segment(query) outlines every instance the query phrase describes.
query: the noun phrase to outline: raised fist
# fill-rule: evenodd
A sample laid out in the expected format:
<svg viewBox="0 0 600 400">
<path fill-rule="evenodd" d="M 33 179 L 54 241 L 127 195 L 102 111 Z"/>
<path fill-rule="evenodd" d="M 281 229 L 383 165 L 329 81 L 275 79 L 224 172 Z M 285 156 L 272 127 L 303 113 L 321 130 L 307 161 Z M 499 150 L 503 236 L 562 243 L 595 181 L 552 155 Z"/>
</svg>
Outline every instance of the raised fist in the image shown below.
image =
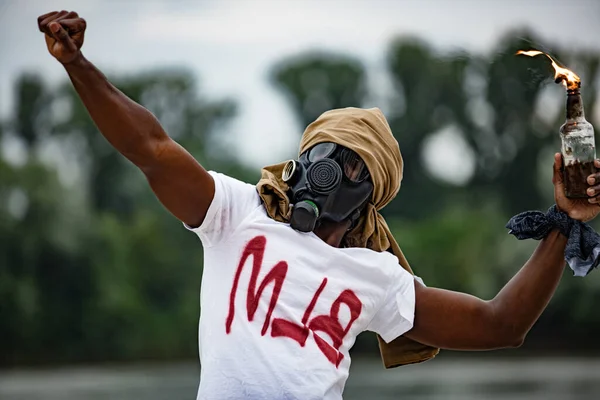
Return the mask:
<svg viewBox="0 0 600 400">
<path fill-rule="evenodd" d="M 86 21 L 75 12 L 59 11 L 61 12 L 51 12 L 43 15 L 38 18 L 38 26 L 41 32 L 45 33 L 45 39 L 48 50 L 50 54 L 63 64 L 67 64 L 76 60 L 80 55 L 80 49 L 83 45 L 86 26 Z"/>
</svg>

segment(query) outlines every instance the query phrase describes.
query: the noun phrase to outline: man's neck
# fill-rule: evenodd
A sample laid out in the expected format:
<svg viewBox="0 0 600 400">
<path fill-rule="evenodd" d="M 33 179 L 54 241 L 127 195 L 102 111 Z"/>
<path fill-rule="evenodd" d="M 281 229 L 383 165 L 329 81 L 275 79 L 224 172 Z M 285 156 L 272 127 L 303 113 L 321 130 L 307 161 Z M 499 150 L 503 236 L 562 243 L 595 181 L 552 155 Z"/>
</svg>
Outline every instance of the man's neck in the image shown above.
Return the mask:
<svg viewBox="0 0 600 400">
<path fill-rule="evenodd" d="M 326 243 L 333 247 L 340 247 L 342 240 L 351 224 L 350 221 L 346 220 L 338 223 L 329 221 L 323 221 L 315 228 L 313 232 Z"/>
</svg>

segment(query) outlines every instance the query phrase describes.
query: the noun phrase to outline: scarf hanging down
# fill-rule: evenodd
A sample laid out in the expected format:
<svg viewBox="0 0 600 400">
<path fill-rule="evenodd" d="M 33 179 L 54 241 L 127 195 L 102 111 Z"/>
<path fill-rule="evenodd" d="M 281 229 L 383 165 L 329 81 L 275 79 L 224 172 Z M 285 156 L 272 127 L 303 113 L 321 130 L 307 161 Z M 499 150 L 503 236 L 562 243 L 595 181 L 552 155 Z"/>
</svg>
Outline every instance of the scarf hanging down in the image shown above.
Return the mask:
<svg viewBox="0 0 600 400">
<path fill-rule="evenodd" d="M 372 195 L 357 224 L 343 239 L 342 247 L 357 247 L 368 248 L 378 252 L 391 251 L 398 259 L 401 266 L 412 274 L 412 270 L 392 234 L 385 220 L 379 211 L 393 199 L 399 191 L 403 168 L 403 163 L 399 147 L 382 112 L 376 108 L 368 109 L 347 108 L 327 111 L 305 129 L 300 145 L 299 155 L 318 143 L 332 142 L 346 147 L 356 152 L 364 161 L 369 171 L 374 187 Z M 290 204 L 287 196 L 288 186 L 281 178 L 285 162 L 263 168 L 257 189 L 269 216 L 278 222 L 289 222 L 291 211 Z M 424 345 L 402 336 L 387 344 L 378 336 L 379 348 L 385 367 L 390 368 L 425 361 L 437 355 L 439 349 Z"/>
</svg>

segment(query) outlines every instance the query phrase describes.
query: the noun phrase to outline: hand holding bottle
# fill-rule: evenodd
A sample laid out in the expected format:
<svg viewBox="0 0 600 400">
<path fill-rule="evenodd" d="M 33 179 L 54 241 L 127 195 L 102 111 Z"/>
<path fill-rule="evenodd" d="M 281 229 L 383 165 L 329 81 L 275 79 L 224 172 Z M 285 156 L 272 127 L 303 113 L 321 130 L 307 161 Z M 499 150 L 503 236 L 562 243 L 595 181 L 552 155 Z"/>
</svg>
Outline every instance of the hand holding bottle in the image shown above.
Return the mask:
<svg viewBox="0 0 600 400">
<path fill-rule="evenodd" d="M 595 218 L 600 212 L 600 173 L 593 174 L 587 177 L 587 183 L 593 182 L 598 185 L 590 187 L 587 192 L 587 198 L 567 198 L 565 191 L 565 181 L 561 170 L 563 158 L 559 152 L 554 155 L 554 169 L 553 178 L 555 202 L 558 208 L 562 211 L 566 213 L 572 218 L 583 222 L 587 222 Z M 593 161 L 595 167 L 600 171 L 600 160 L 597 159 Z"/>
</svg>

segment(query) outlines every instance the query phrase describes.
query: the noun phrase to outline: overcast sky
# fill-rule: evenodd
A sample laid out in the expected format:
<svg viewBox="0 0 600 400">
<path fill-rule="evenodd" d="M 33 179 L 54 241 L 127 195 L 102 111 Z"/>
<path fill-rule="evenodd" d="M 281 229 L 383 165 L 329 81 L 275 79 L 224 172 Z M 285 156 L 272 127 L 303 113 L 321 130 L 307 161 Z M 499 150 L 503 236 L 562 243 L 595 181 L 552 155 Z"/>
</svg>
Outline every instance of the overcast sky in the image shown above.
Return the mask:
<svg viewBox="0 0 600 400">
<path fill-rule="evenodd" d="M 42 36 L 36 29 L 36 17 L 51 10 L 75 10 L 89 22 L 83 53 L 106 72 L 130 72 L 168 66 L 187 66 L 200 77 L 200 89 L 214 98 L 230 97 L 238 102 L 241 112 L 229 129 L 238 139 L 246 160 L 258 166 L 278 161 L 297 147 L 293 140 L 303 128 L 298 125 L 283 98 L 268 81 L 269 68 L 279 60 L 307 49 L 330 50 L 359 57 L 368 68 L 372 80 L 384 83 L 383 60 L 390 39 L 397 35 L 408 34 L 424 38 L 442 51 L 459 48 L 482 53 L 510 28 L 527 26 L 548 43 L 566 45 L 581 49 L 600 50 L 600 0 L 507 0 L 503 1 L 483 0 L 427 0 L 413 1 L 391 0 L 276 0 L 270 1 L 228 0 L 0 0 L 0 113 L 5 115 L 11 108 L 10 89 L 16 76 L 24 70 L 41 72 L 50 83 L 65 78 L 64 70 L 47 54 Z M 263 142 L 268 139 L 270 144 L 266 151 Z"/>
</svg>

